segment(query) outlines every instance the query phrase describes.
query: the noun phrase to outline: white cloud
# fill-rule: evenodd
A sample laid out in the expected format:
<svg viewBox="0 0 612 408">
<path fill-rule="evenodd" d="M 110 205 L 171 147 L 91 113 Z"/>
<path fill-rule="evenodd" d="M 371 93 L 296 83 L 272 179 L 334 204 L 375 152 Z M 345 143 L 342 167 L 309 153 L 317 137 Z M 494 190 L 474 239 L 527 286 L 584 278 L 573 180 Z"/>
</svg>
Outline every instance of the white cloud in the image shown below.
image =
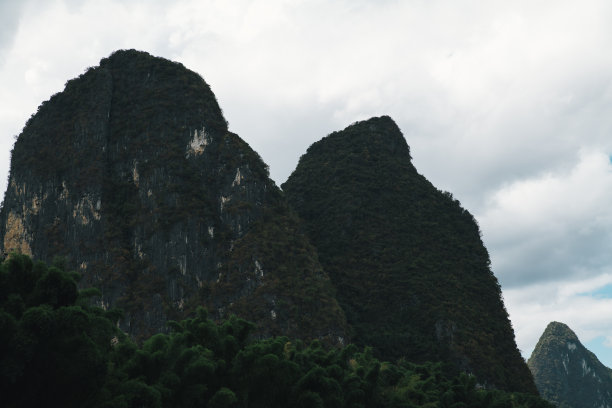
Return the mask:
<svg viewBox="0 0 612 408">
<path fill-rule="evenodd" d="M 612 167 L 608 156 L 600 152 L 581 150 L 578 155 L 577 163 L 572 170 L 550 171 L 530 179 L 512 183 L 496 191 L 489 199 L 486 206 L 487 210 L 477 217 L 489 246 L 496 249 L 492 254 L 493 268 L 504 288 L 540 281 L 551 281 L 573 277 L 589 277 L 603 267 L 612 264 L 612 213 L 608 207 L 612 199 Z"/>
<path fill-rule="evenodd" d="M 612 307 L 612 299 L 605 297 L 590 296 L 588 293 L 612 283 L 612 271 L 608 271 L 589 279 L 576 281 L 558 281 L 553 283 L 539 284 L 513 289 L 504 289 L 504 300 L 512 321 L 516 336 L 517 343 L 525 358 L 529 357 L 539 338 L 550 321 L 557 321 L 567 324 L 577 335 L 583 344 L 599 337 L 612 338 L 612 328 L 610 324 L 609 313 Z M 610 365 L 610 360 L 603 363 Z"/>
<path fill-rule="evenodd" d="M 61 88 L 61 84 L 115 49 L 136 47 L 180 61 L 203 75 L 218 96 L 229 121 L 244 138 L 254 140 L 268 139 L 261 153 L 283 182 L 292 168 L 277 162 L 274 145 L 289 137 L 267 131 L 249 132 L 261 122 L 273 123 L 276 119 L 304 111 L 316 112 L 318 120 L 335 124 L 336 129 L 373 115 L 392 114 L 410 139 L 417 167 L 437 185 L 451 191 L 473 209 L 481 205 L 480 192 L 512 178 L 517 179 L 546 168 L 547 164 L 563 162 L 576 150 L 575 131 L 589 131 L 588 144 L 597 134 L 602 144 L 612 125 L 601 105 L 611 96 L 603 90 L 610 89 L 610 53 L 598 51 L 609 47 L 606 17 L 607 2 L 583 2 L 580 8 L 569 2 L 485 2 L 481 1 L 410 3 L 294 1 L 267 1 L 91 2 L 29 2 L 10 60 L 39 77 L 47 92 L 37 91 L 38 103 Z M 37 68 L 41 61 L 53 68 L 42 77 Z M 254 106 L 262 106 L 262 115 L 253 114 Z M 22 94 L 29 84 L 18 81 Z M 311 142 L 323 136 L 318 134 L 307 137 Z M 297 159 L 299 152 L 290 152 Z"/>
<path fill-rule="evenodd" d="M 490 196 L 484 213 L 478 217 L 486 241 L 491 251 L 493 268 L 502 285 L 505 303 L 515 329 L 517 344 L 527 359 L 547 324 L 552 321 L 560 321 L 570 326 L 584 344 L 598 337 L 612 337 L 612 325 L 608 316 L 612 306 L 612 299 L 592 293 L 612 283 L 612 212 L 608 209 L 612 198 L 612 168 L 609 156 L 600 152 L 583 150 L 578 153 L 575 166 L 568 170 L 549 171 L 531 178 L 506 185 Z"/>
</svg>

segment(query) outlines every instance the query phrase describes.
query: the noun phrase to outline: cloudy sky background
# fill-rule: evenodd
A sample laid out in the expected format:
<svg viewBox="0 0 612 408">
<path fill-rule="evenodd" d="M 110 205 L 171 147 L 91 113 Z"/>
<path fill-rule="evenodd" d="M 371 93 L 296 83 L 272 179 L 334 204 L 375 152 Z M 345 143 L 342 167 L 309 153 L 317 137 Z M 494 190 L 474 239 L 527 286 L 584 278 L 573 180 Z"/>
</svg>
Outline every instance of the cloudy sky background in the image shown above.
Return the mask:
<svg viewBox="0 0 612 408">
<path fill-rule="evenodd" d="M 215 93 L 231 128 L 257 150 L 270 167 L 272 178 L 280 185 L 294 169 L 301 154 L 315 141 L 356 121 L 388 113 L 397 122 L 409 143 L 416 168 L 440 189 L 452 192 L 478 219 L 523 355 L 528 357 L 548 322 L 555 320 L 567 323 L 603 362 L 612 368 L 612 25 L 612 2 L 605 0 L 555 1 L 433 0 L 429 1 L 357 0 L 333 1 L 243 1 L 0 0 L 0 190 L 5 191 L 13 140 L 40 103 L 62 89 L 65 83 L 117 49 L 134 48 L 180 62 L 203 76 Z"/>
</svg>

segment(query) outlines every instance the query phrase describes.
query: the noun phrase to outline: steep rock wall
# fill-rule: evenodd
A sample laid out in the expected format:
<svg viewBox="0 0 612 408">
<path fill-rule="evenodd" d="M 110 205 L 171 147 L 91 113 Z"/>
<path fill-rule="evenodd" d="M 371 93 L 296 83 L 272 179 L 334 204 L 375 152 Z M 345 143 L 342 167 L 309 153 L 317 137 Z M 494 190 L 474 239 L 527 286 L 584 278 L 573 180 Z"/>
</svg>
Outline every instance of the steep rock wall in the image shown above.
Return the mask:
<svg viewBox="0 0 612 408">
<path fill-rule="evenodd" d="M 561 408 L 607 408 L 612 407 L 612 370 L 601 363 L 594 354 L 585 348 L 576 335 L 567 325 L 557 322 L 551 322 L 545 329 L 528 361 L 528 365 L 533 374 L 536 385 L 542 397 Z"/>
<path fill-rule="evenodd" d="M 488 253 L 482 242 L 476 220 L 448 193 L 439 191 L 416 170 L 411 162 L 410 150 L 401 132 L 391 118 L 385 116 L 356 123 L 313 144 L 301 158 L 296 169 L 282 187 L 288 199 L 306 223 L 309 236 L 319 252 L 321 263 L 336 287 L 338 299 L 355 331 L 353 339 L 358 344 L 374 346 L 383 359 L 406 358 L 410 361 L 447 361 L 460 370 L 475 374 L 483 386 L 508 390 L 537 393 L 530 373 L 516 346 L 513 330 L 502 301 L 499 284 L 491 271 Z"/>
<path fill-rule="evenodd" d="M 292 215 L 260 157 L 239 137 L 229 131 L 214 95 L 202 77 L 180 65 L 139 51 L 118 51 L 66 85 L 65 90 L 41 105 L 26 125 L 12 152 L 11 171 L 0 219 L 0 242 L 5 252 L 18 251 L 49 262 L 54 256 L 63 256 L 84 276 L 82 286 L 96 286 L 104 293 L 98 302 L 104 307 L 119 306 L 127 312 L 121 327 L 139 338 L 164 329 L 167 318 L 181 318 L 203 303 L 219 317 L 233 312 L 257 320 L 260 336 L 284 334 L 305 338 L 325 338 L 334 343 L 346 337 L 344 316 L 334 299 L 332 287 L 317 260 L 316 252 L 300 229 L 298 219 Z M 287 246 L 291 240 L 291 247 L 304 252 L 308 261 L 297 270 L 292 260 L 278 261 L 268 252 L 268 246 Z M 303 307 L 313 310 L 312 322 L 304 325 Z M 296 299 L 296 295 L 310 292 L 314 282 L 317 293 L 314 297 Z M 277 229 L 277 236 L 261 237 L 269 229 Z"/>
</svg>

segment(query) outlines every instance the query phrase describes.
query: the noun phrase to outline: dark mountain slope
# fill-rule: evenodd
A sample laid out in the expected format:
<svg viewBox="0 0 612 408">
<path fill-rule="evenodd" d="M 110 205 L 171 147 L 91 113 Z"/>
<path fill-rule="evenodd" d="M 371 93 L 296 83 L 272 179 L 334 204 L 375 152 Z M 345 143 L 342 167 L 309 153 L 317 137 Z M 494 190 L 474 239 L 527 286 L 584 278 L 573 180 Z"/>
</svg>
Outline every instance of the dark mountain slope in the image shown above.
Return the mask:
<svg viewBox="0 0 612 408">
<path fill-rule="evenodd" d="M 594 354 L 583 346 L 576 335 L 567 325 L 557 322 L 551 322 L 547 327 L 538 342 L 528 361 L 528 365 L 533 374 L 534 379 L 541 396 L 561 408 L 581 408 L 612 407 L 612 370 L 601 363 Z"/>
<path fill-rule="evenodd" d="M 326 337 L 335 342 L 344 335 L 345 318 L 334 298 L 331 284 L 317 260 L 317 253 L 300 230 L 299 222 L 268 175 L 267 165 L 242 139 L 230 132 L 213 93 L 201 77 L 180 64 L 133 50 L 116 52 L 78 78 L 67 82 L 65 90 L 43 103 L 27 123 L 12 152 L 10 180 L 0 215 L 0 241 L 5 252 L 20 251 L 47 262 L 57 255 L 68 257 L 69 264 L 85 275 L 82 285 L 99 287 L 102 291 L 101 306 L 121 306 L 127 313 L 122 327 L 136 336 L 146 336 L 165 327 L 166 318 L 180 319 L 204 303 L 219 317 L 235 312 L 259 323 L 259 335 L 285 334 L 300 338 Z M 299 257 L 276 256 L 291 251 L 299 253 Z"/>
<path fill-rule="evenodd" d="M 373 345 L 385 360 L 405 357 L 413 361 L 440 360 L 451 361 L 457 368 L 475 373 L 480 381 L 501 389 L 536 392 L 531 375 L 514 342 L 514 334 L 500 295 L 500 287 L 489 266 L 489 256 L 480 238 L 479 229 L 472 215 L 447 193 L 439 192 L 412 166 L 409 148 L 396 124 L 387 116 L 356 123 L 313 144 L 301 158 L 296 169 L 282 187 L 288 199 L 306 223 L 309 236 L 319 252 L 321 262 L 337 290 L 337 297 L 355 331 L 353 340 L 362 345 Z"/>
</svg>

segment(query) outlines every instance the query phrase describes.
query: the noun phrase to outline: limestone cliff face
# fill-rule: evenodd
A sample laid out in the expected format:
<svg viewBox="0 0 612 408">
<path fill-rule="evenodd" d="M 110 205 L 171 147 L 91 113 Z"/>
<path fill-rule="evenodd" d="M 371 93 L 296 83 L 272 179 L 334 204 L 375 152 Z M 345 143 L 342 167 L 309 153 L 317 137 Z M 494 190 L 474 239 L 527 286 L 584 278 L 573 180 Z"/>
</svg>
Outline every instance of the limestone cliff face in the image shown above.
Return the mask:
<svg viewBox="0 0 612 408">
<path fill-rule="evenodd" d="M 163 329 L 168 318 L 180 318 L 202 303 L 219 316 L 233 312 L 258 322 L 260 336 L 284 334 L 305 338 L 327 338 L 335 342 L 346 336 L 344 316 L 334 298 L 330 281 L 318 262 L 316 251 L 300 231 L 299 221 L 289 209 L 259 156 L 238 136 L 230 132 L 211 89 L 200 76 L 179 64 L 132 50 L 115 52 L 75 80 L 68 81 L 65 90 L 41 105 L 27 123 L 12 152 L 10 179 L 0 216 L 0 242 L 5 252 L 18 251 L 49 262 L 56 255 L 66 256 L 70 264 L 84 275 L 82 286 L 95 286 L 102 290 L 101 306 L 120 306 L 127 312 L 121 326 L 135 336 L 145 336 Z M 275 256 L 286 251 L 298 251 L 301 258 Z"/>
<path fill-rule="evenodd" d="M 596 356 L 583 346 L 576 335 L 567 325 L 557 322 L 551 322 L 546 328 L 528 361 L 528 365 L 533 374 L 536 385 L 542 397 L 561 408 L 607 408 L 612 406 L 612 370 L 601 363 Z"/>
<path fill-rule="evenodd" d="M 405 357 L 410 361 L 448 361 L 460 370 L 473 373 L 484 386 L 515 391 L 536 392 L 530 373 L 514 342 L 514 333 L 502 301 L 499 284 L 491 271 L 488 253 L 482 242 L 476 220 L 449 193 L 441 192 L 415 170 L 411 160 L 409 147 L 396 124 L 388 117 L 379 117 L 356 123 L 313 144 L 301 158 L 296 169 L 282 187 L 290 202 L 305 221 L 311 241 L 318 249 L 321 262 L 336 287 L 338 299 L 355 331 L 353 339 L 357 344 L 372 345 L 385 360 Z"/>
</svg>

